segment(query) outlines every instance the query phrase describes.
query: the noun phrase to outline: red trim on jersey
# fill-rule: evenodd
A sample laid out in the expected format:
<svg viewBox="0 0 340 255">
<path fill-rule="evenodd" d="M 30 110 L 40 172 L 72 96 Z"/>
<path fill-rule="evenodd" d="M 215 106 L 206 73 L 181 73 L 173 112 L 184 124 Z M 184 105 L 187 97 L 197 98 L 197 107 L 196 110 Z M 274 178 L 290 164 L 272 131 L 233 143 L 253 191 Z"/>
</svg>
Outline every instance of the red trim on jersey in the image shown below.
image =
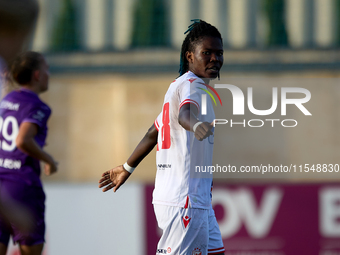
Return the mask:
<svg viewBox="0 0 340 255">
<path fill-rule="evenodd" d="M 157 118 L 154 123 L 155 127 L 157 130 L 158 132 L 159 130 L 159 125 L 157 121 Z"/>
<path fill-rule="evenodd" d="M 208 249 L 208 254 L 216 254 L 220 253 L 225 252 L 225 248 L 223 247 L 219 247 L 221 248 L 212 249 Z"/>
<path fill-rule="evenodd" d="M 189 196 L 187 196 L 186 202 L 184 208 L 187 209 L 189 204 Z"/>
<path fill-rule="evenodd" d="M 197 79 L 195 78 L 191 78 L 187 80 L 191 83 L 195 81 Z"/>
<path fill-rule="evenodd" d="M 199 111 L 199 105 L 196 101 L 189 99 L 184 100 L 181 104 L 180 103 L 179 109 L 185 104 L 190 104 L 188 103 L 194 104 L 197 108 Z"/>
</svg>

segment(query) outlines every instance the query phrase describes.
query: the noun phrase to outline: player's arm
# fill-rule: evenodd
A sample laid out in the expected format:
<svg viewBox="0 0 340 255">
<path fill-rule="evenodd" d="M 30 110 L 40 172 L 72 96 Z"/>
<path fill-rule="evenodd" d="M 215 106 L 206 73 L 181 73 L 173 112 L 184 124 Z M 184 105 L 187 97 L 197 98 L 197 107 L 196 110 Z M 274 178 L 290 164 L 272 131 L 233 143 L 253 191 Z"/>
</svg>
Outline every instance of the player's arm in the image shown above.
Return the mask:
<svg viewBox="0 0 340 255">
<path fill-rule="evenodd" d="M 128 166 L 135 168 L 151 151 L 157 143 L 158 132 L 155 126 L 153 124 L 143 138 L 139 143 L 127 161 Z M 103 173 L 102 177 L 99 181 L 99 188 L 103 188 L 104 193 L 105 192 L 113 188 L 114 193 L 128 178 L 132 174 L 125 169 L 124 169 L 123 164 Z"/>
<path fill-rule="evenodd" d="M 198 115 L 198 110 L 196 107 L 192 107 L 192 104 L 185 104 L 180 108 L 178 120 L 180 125 L 185 129 L 188 131 L 193 131 L 197 140 L 201 141 L 209 136 L 213 134 L 211 130 L 213 128 L 213 124 L 208 122 L 200 122 L 196 116 Z M 194 129 L 195 126 L 195 131 Z"/>
<path fill-rule="evenodd" d="M 16 144 L 17 148 L 30 156 L 43 161 L 45 164 L 45 174 L 48 175 L 55 173 L 57 170 L 57 165 L 52 156 L 45 152 L 37 143 L 34 138 L 37 135 L 38 131 L 38 125 L 30 122 L 23 122 L 20 126 L 18 135 L 16 139 Z"/>
<path fill-rule="evenodd" d="M 154 124 L 149 128 L 149 129 L 143 138 L 137 146 L 127 161 L 127 164 L 132 167 L 137 167 L 140 162 L 150 153 L 157 143 L 158 133 L 158 132 Z"/>
</svg>

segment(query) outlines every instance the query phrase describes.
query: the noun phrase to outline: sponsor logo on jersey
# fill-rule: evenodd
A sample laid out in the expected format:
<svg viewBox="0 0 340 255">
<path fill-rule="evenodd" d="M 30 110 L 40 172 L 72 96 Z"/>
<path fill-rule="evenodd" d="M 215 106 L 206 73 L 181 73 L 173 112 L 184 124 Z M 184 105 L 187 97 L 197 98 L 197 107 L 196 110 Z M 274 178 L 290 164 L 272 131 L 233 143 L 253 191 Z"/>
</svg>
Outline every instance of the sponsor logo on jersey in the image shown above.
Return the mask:
<svg viewBox="0 0 340 255">
<path fill-rule="evenodd" d="M 167 250 L 165 249 L 157 249 L 157 254 L 167 254 Z"/>
<path fill-rule="evenodd" d="M 19 160 L 6 159 L 0 158 L 0 167 L 6 168 L 9 169 L 20 169 L 21 167 L 21 161 Z"/>
<path fill-rule="evenodd" d="M 195 248 L 192 253 L 192 255 L 202 255 L 202 253 L 200 249 L 199 248 Z"/>
<path fill-rule="evenodd" d="M 8 109 L 11 110 L 18 111 L 20 106 L 20 104 L 18 103 L 13 103 L 9 101 L 4 100 L 6 101 L 2 101 L 0 105 L 0 108 Z"/>
<path fill-rule="evenodd" d="M 45 114 L 41 111 L 36 111 L 38 112 L 34 115 L 33 116 L 34 119 L 36 119 L 40 121 L 42 121 L 42 120 L 45 116 Z"/>
<path fill-rule="evenodd" d="M 171 168 L 171 164 L 158 164 L 157 166 L 159 170 L 163 170 L 170 169 Z"/>
<path fill-rule="evenodd" d="M 168 246 L 167 253 L 171 253 L 171 248 L 169 247 Z"/>
</svg>

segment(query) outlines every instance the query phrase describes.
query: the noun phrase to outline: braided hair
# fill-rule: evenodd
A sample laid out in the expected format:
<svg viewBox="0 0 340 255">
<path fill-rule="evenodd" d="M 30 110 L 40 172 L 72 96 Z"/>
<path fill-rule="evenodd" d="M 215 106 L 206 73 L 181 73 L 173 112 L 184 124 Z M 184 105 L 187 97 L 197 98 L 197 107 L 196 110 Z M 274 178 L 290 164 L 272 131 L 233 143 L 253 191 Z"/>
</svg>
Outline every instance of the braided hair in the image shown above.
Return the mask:
<svg viewBox="0 0 340 255">
<path fill-rule="evenodd" d="M 217 29 L 217 28 L 206 22 L 202 20 L 198 19 L 194 19 L 192 24 L 188 27 L 188 29 L 184 34 L 188 33 L 185 38 L 182 45 L 180 59 L 180 67 L 179 72 L 180 76 L 187 72 L 189 69 L 189 65 L 188 61 L 185 56 L 187 51 L 192 52 L 194 52 L 196 46 L 202 39 L 202 38 L 207 36 L 210 37 L 216 37 L 222 40 L 221 34 L 220 33 Z"/>
</svg>

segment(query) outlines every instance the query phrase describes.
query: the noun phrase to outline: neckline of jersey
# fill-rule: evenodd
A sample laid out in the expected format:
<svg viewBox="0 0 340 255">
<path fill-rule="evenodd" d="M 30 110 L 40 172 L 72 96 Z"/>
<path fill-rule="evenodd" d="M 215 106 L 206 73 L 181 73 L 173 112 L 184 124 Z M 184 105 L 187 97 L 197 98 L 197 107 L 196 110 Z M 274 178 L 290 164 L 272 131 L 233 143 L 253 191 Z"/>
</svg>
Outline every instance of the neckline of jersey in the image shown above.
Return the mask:
<svg viewBox="0 0 340 255">
<path fill-rule="evenodd" d="M 38 97 L 38 95 L 34 92 L 28 89 L 24 88 L 21 88 L 17 91 L 26 92 L 35 96 Z"/>
</svg>

